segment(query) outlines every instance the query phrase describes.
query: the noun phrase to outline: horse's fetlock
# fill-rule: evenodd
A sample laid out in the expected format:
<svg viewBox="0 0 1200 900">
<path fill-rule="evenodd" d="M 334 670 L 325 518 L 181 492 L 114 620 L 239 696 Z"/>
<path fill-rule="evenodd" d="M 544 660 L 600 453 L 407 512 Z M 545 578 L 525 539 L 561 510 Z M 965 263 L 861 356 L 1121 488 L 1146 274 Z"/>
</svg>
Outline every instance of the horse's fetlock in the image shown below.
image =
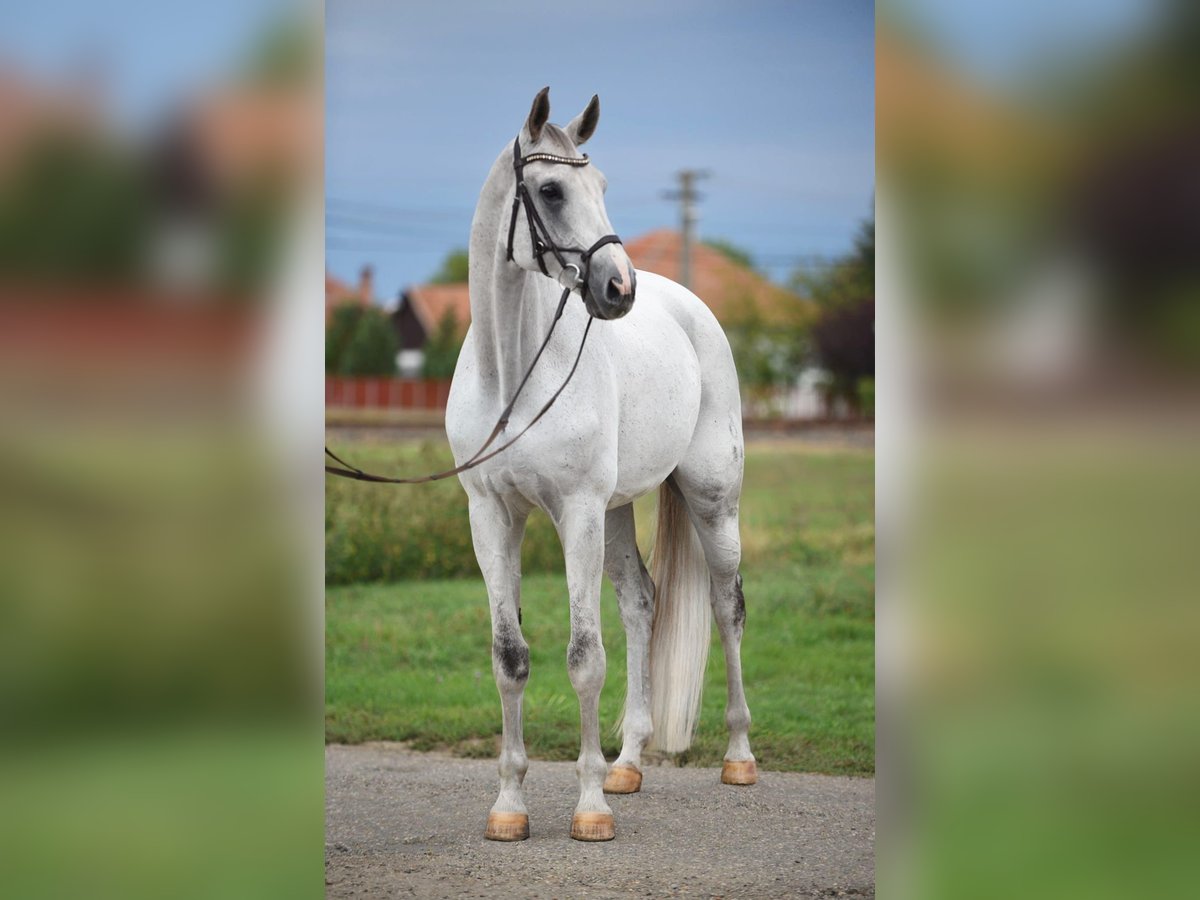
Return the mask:
<svg viewBox="0 0 1200 900">
<path fill-rule="evenodd" d="M 503 751 L 500 756 L 499 761 L 499 767 L 502 775 L 512 774 L 522 778 L 527 773 L 529 765 L 527 755 L 509 751 Z"/>
<path fill-rule="evenodd" d="M 751 723 L 751 716 L 749 710 L 745 707 L 728 709 L 725 716 L 726 724 L 729 730 L 733 732 L 744 732 L 749 730 Z"/>
</svg>

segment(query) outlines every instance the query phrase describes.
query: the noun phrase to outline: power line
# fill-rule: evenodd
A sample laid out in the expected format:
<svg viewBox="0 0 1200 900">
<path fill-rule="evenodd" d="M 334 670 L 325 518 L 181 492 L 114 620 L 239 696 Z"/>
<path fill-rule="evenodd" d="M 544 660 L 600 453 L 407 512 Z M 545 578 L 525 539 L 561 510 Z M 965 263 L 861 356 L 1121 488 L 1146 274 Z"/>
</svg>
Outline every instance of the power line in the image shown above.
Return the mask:
<svg viewBox="0 0 1200 900">
<path fill-rule="evenodd" d="M 441 229 L 440 233 L 448 234 L 444 224 L 438 225 L 415 223 L 410 224 L 381 222 L 336 214 L 327 214 L 325 219 L 327 228 L 386 235 L 411 236 L 424 236 Z M 465 240 L 465 236 L 458 227 L 453 230 L 460 240 Z"/>
<path fill-rule="evenodd" d="M 446 252 L 446 245 L 442 243 L 417 244 L 381 243 L 376 244 L 354 240 L 340 240 L 336 237 L 326 237 L 325 245 L 327 250 L 348 251 L 364 253 L 378 253 L 398 255 L 426 255 L 432 252 Z"/>
<path fill-rule="evenodd" d="M 366 201 L 355 200 L 333 197 L 326 197 L 326 207 L 353 214 L 389 218 L 397 218 L 411 219 L 415 217 L 425 217 L 433 219 L 454 220 L 470 219 L 475 210 L 464 207 L 409 207 Z"/>
</svg>

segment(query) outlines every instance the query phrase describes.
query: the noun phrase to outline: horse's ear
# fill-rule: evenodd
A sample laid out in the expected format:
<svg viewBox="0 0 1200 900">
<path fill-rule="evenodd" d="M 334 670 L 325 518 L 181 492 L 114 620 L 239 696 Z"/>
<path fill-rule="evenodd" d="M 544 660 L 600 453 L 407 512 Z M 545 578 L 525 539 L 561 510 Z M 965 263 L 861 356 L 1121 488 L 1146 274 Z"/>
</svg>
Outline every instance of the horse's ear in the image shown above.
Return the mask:
<svg viewBox="0 0 1200 900">
<path fill-rule="evenodd" d="M 582 146 L 594 133 L 598 124 L 600 109 L 598 94 L 593 96 L 584 111 L 567 125 L 565 130 L 568 136 L 577 147 Z"/>
<path fill-rule="evenodd" d="M 543 128 L 548 120 L 550 111 L 549 94 L 549 86 L 542 89 L 535 97 L 525 127 L 525 131 L 531 143 L 536 142 L 540 137 Z"/>
</svg>

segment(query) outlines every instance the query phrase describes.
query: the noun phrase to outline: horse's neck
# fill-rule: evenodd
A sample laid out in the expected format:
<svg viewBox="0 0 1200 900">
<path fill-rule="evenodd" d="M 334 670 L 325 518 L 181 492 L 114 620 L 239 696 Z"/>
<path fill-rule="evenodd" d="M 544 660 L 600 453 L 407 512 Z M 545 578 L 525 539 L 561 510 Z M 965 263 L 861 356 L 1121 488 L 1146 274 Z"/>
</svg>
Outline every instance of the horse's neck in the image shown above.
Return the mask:
<svg viewBox="0 0 1200 900">
<path fill-rule="evenodd" d="M 506 260 L 508 217 L 494 212 L 503 202 L 493 197 L 488 212 L 480 211 L 473 224 L 469 254 L 470 264 L 469 287 L 474 344 L 478 369 L 486 386 L 494 384 L 500 403 L 507 403 L 515 391 L 552 323 L 558 292 L 554 282 L 539 273 L 530 273 Z"/>
</svg>

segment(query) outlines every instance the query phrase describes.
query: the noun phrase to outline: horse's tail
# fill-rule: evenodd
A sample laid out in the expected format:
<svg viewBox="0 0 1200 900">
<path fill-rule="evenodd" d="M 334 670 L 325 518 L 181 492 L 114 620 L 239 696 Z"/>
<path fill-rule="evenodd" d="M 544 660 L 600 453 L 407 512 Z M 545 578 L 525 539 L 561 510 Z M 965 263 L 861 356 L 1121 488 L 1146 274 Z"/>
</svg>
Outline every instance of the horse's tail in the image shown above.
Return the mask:
<svg viewBox="0 0 1200 900">
<path fill-rule="evenodd" d="M 699 539 L 690 521 L 683 501 L 672 487 L 664 483 L 659 489 L 657 534 L 651 563 L 652 579 L 656 588 L 649 653 L 651 693 L 652 748 L 668 752 L 681 752 L 690 746 L 698 715 L 711 637 L 710 574 Z"/>
</svg>

